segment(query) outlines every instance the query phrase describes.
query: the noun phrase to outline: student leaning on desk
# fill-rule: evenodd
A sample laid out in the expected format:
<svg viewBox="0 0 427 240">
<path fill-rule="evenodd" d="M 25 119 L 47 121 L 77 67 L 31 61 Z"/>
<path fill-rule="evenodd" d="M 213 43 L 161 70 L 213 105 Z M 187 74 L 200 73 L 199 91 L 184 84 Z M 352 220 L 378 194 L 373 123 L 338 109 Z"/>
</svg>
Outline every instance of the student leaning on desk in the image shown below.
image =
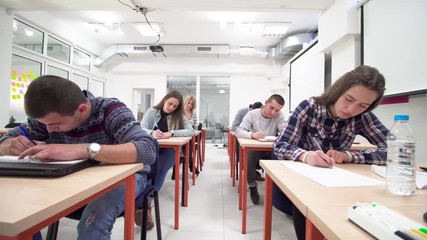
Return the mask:
<svg viewBox="0 0 427 240">
<path fill-rule="evenodd" d="M 360 66 L 346 73 L 340 78 L 321 95 L 302 102 L 297 106 L 288 120 L 283 131 L 273 146 L 274 153 L 278 159 L 294 160 L 321 167 L 328 167 L 338 164 L 350 162 L 355 163 L 386 164 L 386 137 L 388 130 L 371 111 L 381 102 L 385 89 L 385 80 L 382 74 L 375 68 L 367 66 Z M 357 134 L 364 137 L 372 144 L 377 146 L 376 150 L 353 152 L 348 151 Z M 298 239 L 305 239 L 305 219 L 295 206 L 293 210 L 294 224 Z M 273 192 L 273 205 L 283 211 L 289 211 L 286 205 L 292 204 L 283 193 L 276 186 Z"/>
<path fill-rule="evenodd" d="M 281 95 L 277 94 L 272 94 L 265 102 L 265 106 L 249 111 L 244 117 L 236 131 L 236 135 L 238 138 L 261 139 L 267 136 L 276 136 L 277 132 L 282 130 L 285 124 L 285 120 L 284 115 L 281 111 L 285 103 L 285 101 Z M 257 189 L 256 176 L 256 169 L 259 163 L 259 159 L 271 159 L 271 152 L 261 151 L 249 151 L 247 155 L 247 179 L 251 200 L 254 204 L 258 204 L 260 197 Z"/>
<path fill-rule="evenodd" d="M 173 90 L 164 96 L 162 100 L 156 105 L 148 109 L 141 122 L 142 129 L 152 136 L 157 139 L 173 137 L 174 136 L 193 136 L 194 132 L 193 128 L 189 121 L 184 117 L 183 102 L 183 98 L 180 92 Z M 161 148 L 159 154 L 158 169 L 155 180 L 155 187 L 159 192 L 163 185 L 167 172 L 174 166 L 175 160 L 175 150 L 171 148 Z M 152 221 L 151 212 L 150 210 L 148 213 L 148 220 L 147 229 L 154 228 L 154 221 Z M 138 216 L 142 211 L 137 211 Z M 138 221 L 136 225 L 141 225 Z M 142 218 L 134 218 L 138 220 Z"/>
<path fill-rule="evenodd" d="M 95 97 L 87 91 L 82 92 L 76 84 L 69 80 L 47 74 L 36 79 L 30 84 L 26 93 L 24 105 L 26 113 L 29 117 L 27 123 L 23 124 L 27 137 L 22 135 L 19 127 L 12 129 L 0 139 L 0 152 L 4 155 L 34 156 L 40 160 L 49 161 L 49 159 L 68 160 L 87 158 L 112 164 L 119 164 L 140 162 L 145 164 L 143 170 L 135 174 L 136 182 L 135 196 L 139 195 L 145 187 L 147 179 L 146 175 L 150 170 L 150 165 L 155 161 L 158 150 L 158 142 L 140 128 L 131 111 L 125 104 L 114 98 Z M 115 220 L 124 210 L 124 184 L 89 203 L 85 208 L 80 221 L 77 227 L 78 239 L 110 239 L 111 233 Z M 33 239 L 41 238 L 40 232 Z M 36 144 L 31 141 L 33 139 Z"/>
</svg>

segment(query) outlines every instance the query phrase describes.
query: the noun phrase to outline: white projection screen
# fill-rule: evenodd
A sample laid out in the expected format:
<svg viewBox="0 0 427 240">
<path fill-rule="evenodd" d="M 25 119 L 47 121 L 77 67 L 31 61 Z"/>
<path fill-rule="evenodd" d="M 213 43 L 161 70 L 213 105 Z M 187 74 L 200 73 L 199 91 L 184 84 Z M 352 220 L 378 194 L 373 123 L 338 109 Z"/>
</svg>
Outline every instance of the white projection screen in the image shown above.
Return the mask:
<svg viewBox="0 0 427 240">
<path fill-rule="evenodd" d="M 426 45 L 427 37 L 427 0 L 370 0 L 363 6 L 363 64 L 375 67 L 383 74 L 386 79 L 386 96 L 409 95 L 419 93 L 427 92 L 427 49 Z"/>
<path fill-rule="evenodd" d="M 313 96 L 317 96 L 323 93 L 324 89 L 325 81 L 325 54 L 319 51 L 318 48 L 317 41 L 314 45 L 294 60 L 291 61 L 290 68 L 290 78 L 289 111 L 291 112 L 298 106 L 300 102 Z"/>
</svg>

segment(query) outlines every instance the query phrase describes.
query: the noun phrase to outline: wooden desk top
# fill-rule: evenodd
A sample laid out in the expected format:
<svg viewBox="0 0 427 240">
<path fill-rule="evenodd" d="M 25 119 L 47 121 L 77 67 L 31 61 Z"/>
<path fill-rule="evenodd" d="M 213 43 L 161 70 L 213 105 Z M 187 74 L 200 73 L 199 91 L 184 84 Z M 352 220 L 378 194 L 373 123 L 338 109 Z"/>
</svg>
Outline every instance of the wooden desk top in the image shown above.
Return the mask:
<svg viewBox="0 0 427 240">
<path fill-rule="evenodd" d="M 427 190 L 425 189 L 416 191 L 415 195 L 408 197 L 400 197 L 388 192 L 385 185 L 354 187 L 324 187 L 317 183 L 289 169 L 281 164 L 282 161 L 274 160 L 261 160 L 260 164 L 266 172 L 281 189 L 291 200 L 297 206 L 299 210 L 311 220 L 327 239 L 371 239 L 370 235 L 366 233 L 358 227 L 347 220 L 347 213 L 348 207 L 352 206 L 357 202 L 362 202 L 366 203 L 377 202 L 402 214 L 424 225 L 421 213 L 426 211 L 427 207 Z M 342 164 L 337 166 L 344 169 L 373 178 L 382 179 L 382 178 L 371 172 L 371 166 L 362 164 Z"/>
<path fill-rule="evenodd" d="M 192 137 L 170 137 L 172 138 L 158 139 L 157 140 L 160 146 L 169 145 L 180 146 L 184 145 L 190 141 Z"/>
<path fill-rule="evenodd" d="M 237 138 L 238 142 L 239 142 L 240 146 L 244 147 L 248 147 L 265 148 L 271 148 L 271 150 L 273 146 L 273 142 L 264 142 L 253 139 L 241 138 Z"/>
<path fill-rule="evenodd" d="M 237 138 L 239 142 L 240 145 L 244 147 L 271 147 L 272 149 L 274 142 L 264 142 L 253 139 L 241 138 Z M 350 150 L 353 151 L 365 150 L 370 149 L 374 149 L 378 148 L 376 146 L 371 144 L 368 142 L 361 142 L 357 144 L 353 144 Z M 233 131 L 231 134 L 235 134 Z"/>
<path fill-rule="evenodd" d="M 362 141 L 363 142 L 359 142 L 353 143 L 350 149 L 350 151 L 354 151 L 367 150 L 372 150 L 377 149 L 377 146 L 373 145 L 368 142 Z"/>
<path fill-rule="evenodd" d="M 143 168 L 143 164 L 139 163 L 137 164 L 107 165 L 102 164 L 84 169 L 75 173 L 58 178 L 13 177 L 0 177 L 0 235 L 5 236 L 14 236 L 25 230 L 74 205 L 113 184 L 133 174 Z"/>
</svg>

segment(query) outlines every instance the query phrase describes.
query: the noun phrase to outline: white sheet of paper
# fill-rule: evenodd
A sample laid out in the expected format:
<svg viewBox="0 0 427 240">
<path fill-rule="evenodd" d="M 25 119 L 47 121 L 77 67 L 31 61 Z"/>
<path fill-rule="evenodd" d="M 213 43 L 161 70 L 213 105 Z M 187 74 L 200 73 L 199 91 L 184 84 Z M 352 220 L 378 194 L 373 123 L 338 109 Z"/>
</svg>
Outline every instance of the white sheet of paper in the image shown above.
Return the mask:
<svg viewBox="0 0 427 240">
<path fill-rule="evenodd" d="M 272 142 L 276 141 L 277 137 L 275 136 L 265 136 L 264 138 L 258 139 L 256 140 L 263 142 Z"/>
<path fill-rule="evenodd" d="M 306 164 L 299 162 L 287 161 L 282 164 L 288 168 L 318 183 L 323 186 L 328 187 L 335 187 L 358 186 L 370 186 L 384 184 L 384 181 L 376 180 L 378 179 L 371 178 L 358 174 L 339 168 L 335 166 L 331 168 L 326 168 L 316 167 Z"/>
<path fill-rule="evenodd" d="M 27 157 L 23 159 L 18 159 L 18 156 L 6 155 L 2 156 L 0 156 L 0 162 L 11 163 L 27 163 L 31 161 L 32 160 L 28 157 Z"/>
<path fill-rule="evenodd" d="M 6 155 L 2 156 L 0 156 L 0 162 L 13 163 L 26 163 L 30 162 L 35 163 L 54 164 L 71 164 L 80 162 L 85 160 L 87 159 L 69 160 L 64 161 L 56 160 L 49 161 L 47 162 L 43 162 L 37 159 L 29 157 L 25 157 L 24 159 L 18 159 L 18 156 Z"/>
</svg>

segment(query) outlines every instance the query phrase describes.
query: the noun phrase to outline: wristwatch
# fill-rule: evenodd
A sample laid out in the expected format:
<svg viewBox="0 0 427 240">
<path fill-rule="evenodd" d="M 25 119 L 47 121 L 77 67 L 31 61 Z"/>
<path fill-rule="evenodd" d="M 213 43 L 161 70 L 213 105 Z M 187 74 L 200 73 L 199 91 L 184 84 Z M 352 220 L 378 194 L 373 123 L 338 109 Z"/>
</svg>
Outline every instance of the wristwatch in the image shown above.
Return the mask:
<svg viewBox="0 0 427 240">
<path fill-rule="evenodd" d="M 174 130 L 172 130 L 170 132 L 172 137 L 173 135 L 174 137 Z"/>
<path fill-rule="evenodd" d="M 90 143 L 88 146 L 89 159 L 95 159 L 96 155 L 101 151 L 101 145 L 97 143 Z"/>
</svg>

